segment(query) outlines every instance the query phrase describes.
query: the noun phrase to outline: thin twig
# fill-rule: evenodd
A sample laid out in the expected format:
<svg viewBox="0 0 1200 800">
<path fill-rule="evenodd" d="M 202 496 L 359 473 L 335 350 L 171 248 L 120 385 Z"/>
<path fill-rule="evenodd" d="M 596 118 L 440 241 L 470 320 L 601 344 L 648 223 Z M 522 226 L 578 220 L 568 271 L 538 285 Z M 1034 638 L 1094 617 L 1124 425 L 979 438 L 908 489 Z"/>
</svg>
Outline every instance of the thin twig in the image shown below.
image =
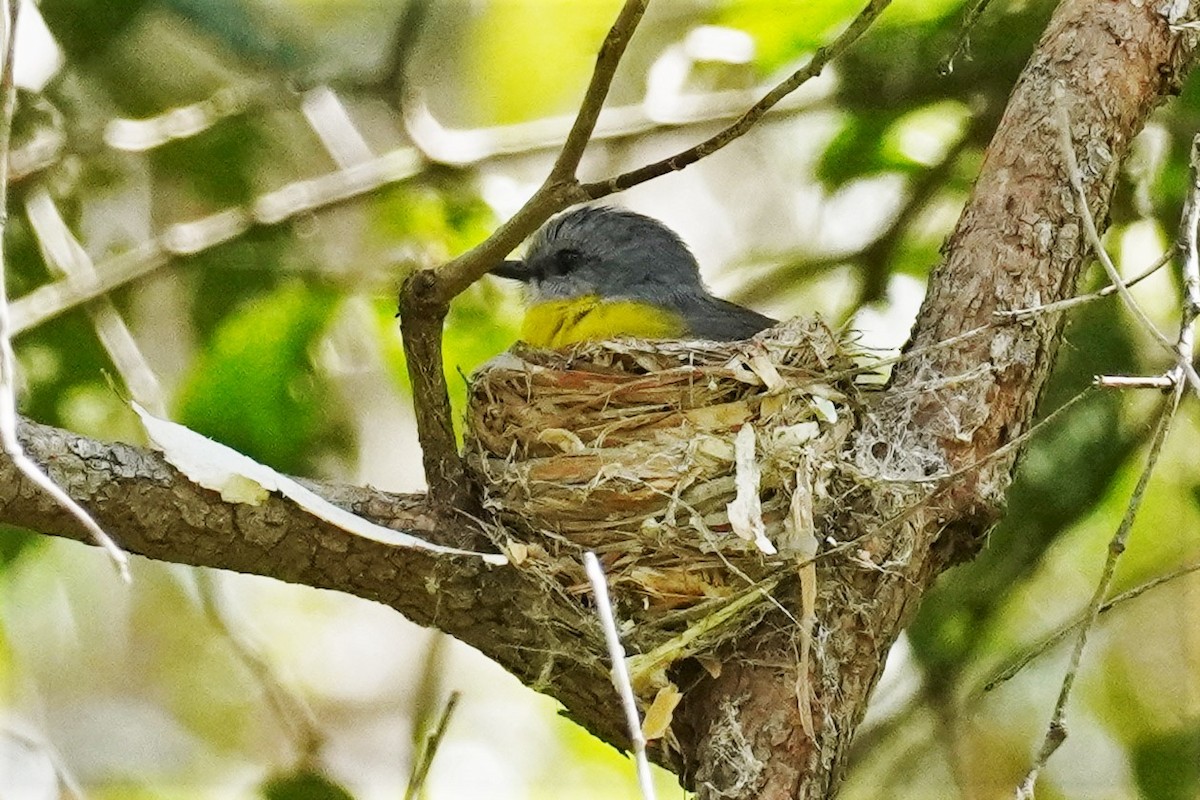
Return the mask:
<svg viewBox="0 0 1200 800">
<path fill-rule="evenodd" d="M 577 115 L 560 152 L 548 175 L 548 182 L 570 181 L 575 179 L 578 166 L 594 130 L 617 69 L 634 31 L 646 10 L 649 0 L 626 0 L 622 8 L 600 47 L 596 64 Z"/>
<path fill-rule="evenodd" d="M 649 0 L 626 0 L 602 44 L 593 73 L 574 122 L 544 184 L 515 215 L 499 227 L 483 242 L 463 255 L 448 262 L 436 271 L 437 281 L 431 288 L 430 301 L 443 306 L 485 274 L 555 212 L 573 203 L 588 199 L 578 186 L 575 173 L 594 129 L 621 58 Z"/>
<path fill-rule="evenodd" d="M 1071 123 L 1065 106 L 1058 101 L 1055 112 L 1060 138 L 1060 145 L 1067 169 L 1069 180 L 1075 192 L 1078 207 L 1078 215 L 1082 221 L 1087 237 L 1096 257 L 1101 263 L 1126 305 L 1142 325 L 1160 345 L 1177 358 L 1181 377 L 1186 379 L 1196 392 L 1200 393 L 1200 377 L 1192 366 L 1189 360 L 1179 359 L 1177 343 L 1173 342 L 1160 331 L 1133 297 L 1104 247 L 1088 202 L 1070 131 Z"/>
<path fill-rule="evenodd" d="M 111 297 L 104 295 L 94 299 L 85 307 L 97 337 L 108 354 L 132 397 L 158 416 L 167 417 L 165 394 L 157 377 Z M 26 215 L 44 261 L 51 273 L 82 283 L 94 282 L 99 278 L 91 258 L 75 238 L 46 187 L 36 186 L 25 194 Z"/>
<path fill-rule="evenodd" d="M 1118 389 L 1145 389 L 1168 390 L 1174 387 L 1177 379 L 1169 375 L 1151 376 L 1133 376 L 1101 375 L 1094 378 L 1094 385 L 1099 388 Z"/>
<path fill-rule="evenodd" d="M 449 639 L 448 634 L 432 629 L 428 644 L 418 669 L 418 678 L 416 687 L 412 694 L 412 701 L 408 716 L 411 721 L 411 737 L 414 753 L 419 753 L 436 715 L 441 715 L 445 704 L 441 700 L 446 646 Z"/>
<path fill-rule="evenodd" d="M 991 0 L 975 0 L 971 7 L 967 10 L 963 22 L 951 53 L 943 60 L 938 69 L 940 75 L 947 76 L 953 72 L 954 62 L 968 47 L 971 33 L 980 17 L 990 4 Z"/>
<path fill-rule="evenodd" d="M 1078 295 L 1053 302 L 1025 308 L 994 312 L 996 316 L 1016 320 L 1052 312 L 1061 312 L 1119 292 L 1119 287 L 1113 282 L 1101 289 L 1084 295 Z M 1171 261 L 1177 251 L 1175 247 L 1166 251 L 1154 262 L 1139 274 L 1123 282 L 1126 288 L 1131 288 L 1155 273 Z"/>
<path fill-rule="evenodd" d="M 1181 226 L 1181 240 L 1183 244 L 1182 283 L 1183 293 L 1179 334 L 1177 338 L 1176 348 L 1178 363 L 1176 373 L 1184 373 L 1193 365 L 1195 354 L 1195 324 L 1200 312 L 1200 255 L 1197 242 L 1200 226 L 1200 133 L 1193 139 L 1190 158 L 1191 185 L 1185 204 Z M 1200 395 L 1200 382 L 1193 382 L 1193 389 Z"/>
<path fill-rule="evenodd" d="M 614 177 L 582 185 L 583 192 L 591 199 L 598 199 L 671 172 L 678 171 L 723 148 L 750 130 L 768 110 L 806 82 L 820 74 L 828 62 L 840 56 L 861 36 L 887 7 L 892 0 L 870 0 L 867 5 L 842 33 L 828 45 L 817 50 L 808 63 L 774 87 L 732 124 L 701 143 L 661 160 Z"/>
<path fill-rule="evenodd" d="M 1180 380 L 1176 385 L 1172 400 L 1163 410 L 1153 437 L 1146 464 L 1139 478 L 1120 524 L 1109 544 L 1107 558 L 1099 581 L 1079 627 L 1079 632 L 1043 742 L 1033 763 L 1015 793 L 1016 800 L 1032 800 L 1036 781 L 1040 771 L 1066 738 L 1065 714 L 1067 702 L 1080 667 L 1083 652 L 1090 632 L 1094 626 L 1100 609 L 1113 581 L 1118 560 L 1125 549 L 1129 534 L 1143 499 L 1150 477 L 1157 462 L 1182 395 L 1184 383 Z"/>
<path fill-rule="evenodd" d="M 625 713 L 630 735 L 633 755 L 636 763 L 639 784 L 644 800 L 654 800 L 655 794 L 650 766 L 645 751 L 646 743 L 626 662 L 626 655 L 618 633 L 614 614 L 608 592 L 606 577 L 596 555 L 588 550 L 584 555 L 584 565 L 596 599 L 596 609 L 604 631 L 612 666 L 611 678 L 619 693 Z"/>
<path fill-rule="evenodd" d="M 999 671 L 982 686 L 983 693 L 992 691 L 1018 674 L 1030 663 L 1043 655 L 1065 639 L 1086 622 L 1086 614 L 1047 636 L 1032 646 Z M 1200 561 L 1187 565 L 1155 578 L 1119 594 L 1104 602 L 1100 607 L 1098 613 L 1102 615 L 1116 607 L 1139 596 L 1152 589 L 1190 574 L 1200 571 Z"/>
<path fill-rule="evenodd" d="M 16 361 L 11 342 L 11 328 L 5 284 L 3 240 L 7 222 L 8 159 L 16 94 L 13 72 L 16 32 L 20 4 L 19 0 L 9 0 L 7 6 L 6 43 L 3 68 L 0 72 L 0 92 L 4 93 L 0 112 L 0 445 L 16 466 L 26 477 L 53 497 L 57 503 L 72 514 L 88 530 L 94 542 L 103 548 L 125 582 L 130 580 L 128 557 L 81 506 L 77 503 L 25 454 L 17 435 L 18 422 L 16 396 Z"/>
<path fill-rule="evenodd" d="M 449 696 L 433 733 L 427 738 L 419 756 L 414 763 L 413 770 L 405 794 L 405 800 L 412 800 L 418 795 L 426 780 L 434 758 L 444 737 L 451 717 L 460 699 L 461 693 L 457 691 L 452 691 Z"/>
</svg>

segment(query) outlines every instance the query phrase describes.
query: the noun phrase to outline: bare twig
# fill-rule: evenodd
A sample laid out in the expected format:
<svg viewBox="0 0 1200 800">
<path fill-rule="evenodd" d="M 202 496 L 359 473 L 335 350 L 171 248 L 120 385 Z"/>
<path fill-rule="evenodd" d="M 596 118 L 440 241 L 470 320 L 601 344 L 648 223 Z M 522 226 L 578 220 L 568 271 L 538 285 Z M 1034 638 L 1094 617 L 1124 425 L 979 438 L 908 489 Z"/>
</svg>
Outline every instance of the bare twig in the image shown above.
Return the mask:
<svg viewBox="0 0 1200 800">
<path fill-rule="evenodd" d="M 996 673 L 984 685 L 975 687 L 969 692 L 960 712 L 969 715 L 987 693 L 1014 677 L 1031 663 L 1049 652 L 1078 628 L 1083 619 L 1078 619 L 1031 646 Z M 920 693 L 909 699 L 901 709 L 872 726 L 864 726 L 856 737 L 854 747 L 856 752 L 864 755 L 889 751 L 884 744 L 899 732 L 912 733 L 909 726 L 922 709 Z M 1101 605 L 1100 612 L 1102 616 L 1147 592 L 1186 576 L 1200 571 L 1200 562 L 1195 562 L 1152 579 L 1115 596 Z M 936 737 L 926 737 L 915 747 L 905 751 L 901 760 L 918 762 L 937 742 Z"/>
<path fill-rule="evenodd" d="M 548 182 L 570 181 L 574 179 L 580 161 L 595 128 L 617 68 L 635 29 L 647 8 L 649 0 L 626 0 L 600 48 L 595 67 L 574 123 L 548 176 Z"/>
<path fill-rule="evenodd" d="M 887 7 L 892 0 L 869 0 L 868 4 L 843 32 L 828 45 L 817 50 L 809 62 L 773 88 L 732 124 L 703 142 L 664 159 L 614 177 L 582 185 L 582 190 L 589 199 L 598 199 L 671 172 L 678 171 L 721 149 L 750 130 L 768 110 L 809 80 L 820 74 L 828 62 L 840 56 L 861 36 Z"/>
<path fill-rule="evenodd" d="M 481 277 L 555 212 L 572 203 L 588 199 L 579 189 L 575 175 L 579 162 L 590 139 L 621 58 L 648 4 L 648 0 L 626 0 L 602 44 L 592 76 L 571 129 L 545 183 L 513 218 L 501 226 L 485 241 L 467 253 L 437 269 L 437 294 L 430 298 L 444 305 Z"/>
<path fill-rule="evenodd" d="M 655 794 L 649 763 L 646 754 L 646 742 L 626 662 L 626 655 L 620 640 L 608 591 L 606 578 L 598 559 L 593 552 L 587 550 L 584 554 L 584 565 L 595 596 L 597 612 L 603 627 L 612 665 L 612 680 L 620 695 L 629 729 L 633 754 L 637 767 L 639 784 L 644 800 L 654 800 Z"/>
<path fill-rule="evenodd" d="M 103 136 L 106 145 L 117 150 L 137 152 L 153 149 L 169 142 L 192 137 L 204 132 L 222 121 L 242 114 L 254 108 L 268 105 L 279 91 L 279 86 L 266 82 L 248 82 L 219 89 L 209 96 L 195 103 L 176 107 L 155 116 L 139 119 L 114 118 L 106 125 Z"/>
<path fill-rule="evenodd" d="M 1023 319 L 1047 313 L 1064 311 L 1119 292 L 1119 287 L 1115 284 L 1112 283 L 1097 291 L 1068 298 L 1058 301 L 1030 307 L 996 312 L 997 317 L 1014 320 Z M 1177 252 L 1175 247 L 1166 251 L 1154 262 L 1141 272 L 1124 282 L 1125 288 L 1131 288 L 1152 275 L 1171 261 Z"/>
<path fill-rule="evenodd" d="M 1070 182 L 1074 190 L 1079 208 L 1078 212 L 1091 247 L 1126 305 L 1145 329 L 1162 346 L 1178 359 L 1177 365 L 1181 380 L 1185 380 L 1192 385 L 1194 391 L 1200 394 L 1200 377 L 1188 359 L 1180 359 L 1177 343 L 1173 342 L 1160 331 L 1133 297 L 1104 247 L 1088 203 L 1071 135 L 1071 122 L 1065 107 L 1061 102 L 1056 104 L 1055 112 L 1060 136 L 1060 144 Z"/>
<path fill-rule="evenodd" d="M 1016 800 L 1033 800 L 1035 782 L 1041 770 L 1068 735 L 1065 723 L 1066 706 L 1081 663 L 1083 651 L 1104 600 L 1110 589 L 1118 560 L 1125 549 L 1130 532 L 1179 403 L 1185 383 L 1178 381 L 1171 401 L 1163 410 L 1153 437 L 1145 466 L 1139 478 L 1120 524 L 1109 544 L 1107 558 L 1099 581 L 1079 627 L 1079 632 L 1043 742 L 1033 763 L 1015 793 Z"/>
<path fill-rule="evenodd" d="M 969 48 L 970 36 L 978 20 L 990 4 L 991 0 L 975 0 L 964 16 L 963 22 L 951 53 L 943 60 L 939 67 L 939 73 L 944 76 L 952 74 L 954 67 L 954 61 Z"/>
<path fill-rule="evenodd" d="M 1032 662 L 1050 650 L 1080 628 L 1086 621 L 1086 614 L 1068 625 L 1062 627 L 1033 645 L 1003 668 L 984 684 L 981 693 L 989 692 L 1011 679 Z M 1098 613 L 1102 615 L 1116 607 L 1162 585 L 1191 574 L 1200 571 L 1200 561 L 1184 566 L 1155 578 L 1117 595 L 1106 601 L 1100 606 Z"/>
<path fill-rule="evenodd" d="M 1195 354 L 1195 324 L 1200 312 L 1200 255 L 1197 242 L 1200 225 L 1200 134 L 1192 142 L 1190 161 L 1191 184 L 1183 212 L 1181 237 L 1183 253 L 1182 274 L 1183 293 L 1180 326 L 1176 347 L 1178 362 L 1174 376 L 1181 379 L 1193 365 Z M 1200 394 L 1200 382 L 1192 382 L 1193 388 Z"/>
<path fill-rule="evenodd" d="M 164 393 L 161 385 L 117 308 L 109 296 L 101 296 L 92 300 L 86 308 L 98 338 L 105 349 L 133 398 L 159 416 L 167 416 Z M 43 186 L 37 186 L 25 194 L 25 211 L 46 265 L 52 274 L 63 276 L 84 284 L 96 281 L 98 276 L 91 258 L 75 238 L 50 194 Z"/>
<path fill-rule="evenodd" d="M 1147 486 L 1185 389 L 1189 384 L 1200 392 L 1200 385 L 1192 364 L 1194 353 L 1194 324 L 1200 309 L 1200 258 L 1197 254 L 1197 229 L 1200 224 L 1200 136 L 1193 141 L 1191 164 L 1191 188 L 1185 203 L 1179 240 L 1184 250 L 1184 293 L 1178 340 L 1173 345 L 1152 325 L 1129 295 L 1127 288 L 1102 247 L 1087 205 L 1070 135 L 1070 121 L 1060 104 L 1058 112 L 1061 141 L 1071 181 L 1081 205 L 1081 214 L 1092 245 L 1118 291 L 1143 324 L 1173 351 L 1178 364 L 1166 377 L 1174 390 L 1170 401 L 1163 410 L 1153 437 L 1147 460 L 1121 522 L 1108 547 L 1108 556 L 1099 582 L 1083 618 L 1075 627 L 1079 632 L 1045 737 L 1033 764 L 1015 793 L 1018 800 L 1032 798 L 1037 777 L 1041 769 L 1066 738 L 1065 709 L 1078 670 L 1089 633 L 1094 626 L 1114 577 L 1117 562 L 1123 552 Z"/>
<path fill-rule="evenodd" d="M 449 637 L 441 631 L 433 630 L 419 668 L 419 675 L 416 687 L 413 692 L 411 708 L 408 715 L 411 722 L 411 735 L 414 753 L 419 752 L 428 733 L 435 715 L 440 715 L 444 707 L 444 703 L 441 699 L 446 646 Z"/>
<path fill-rule="evenodd" d="M 455 691 L 449 695 L 433 733 L 427 738 L 418 758 L 414 762 L 413 768 L 405 794 L 405 800 L 412 800 L 417 797 L 427 778 L 433 760 L 445 735 L 450 720 L 461 696 L 461 692 Z"/>
<path fill-rule="evenodd" d="M 1101 388 L 1130 389 L 1128 388 L 1167 390 L 1172 388 L 1178 380 L 1169 375 L 1153 376 L 1117 376 L 1099 375 L 1094 380 L 1094 385 Z"/>
<path fill-rule="evenodd" d="M 27 456 L 17 437 L 16 361 L 11 342 L 11 329 L 5 285 L 3 241 L 7 220 L 8 156 L 16 94 L 13 72 L 16 32 L 20 4 L 19 0 L 9 0 L 5 27 L 6 43 L 3 68 L 0 72 L 0 90 L 3 94 L 3 102 L 0 108 L 0 445 L 20 471 L 51 496 L 86 528 L 96 544 L 103 548 L 123 579 L 128 582 L 130 578 L 127 556 L 81 506 L 64 491 L 36 464 Z"/>
</svg>

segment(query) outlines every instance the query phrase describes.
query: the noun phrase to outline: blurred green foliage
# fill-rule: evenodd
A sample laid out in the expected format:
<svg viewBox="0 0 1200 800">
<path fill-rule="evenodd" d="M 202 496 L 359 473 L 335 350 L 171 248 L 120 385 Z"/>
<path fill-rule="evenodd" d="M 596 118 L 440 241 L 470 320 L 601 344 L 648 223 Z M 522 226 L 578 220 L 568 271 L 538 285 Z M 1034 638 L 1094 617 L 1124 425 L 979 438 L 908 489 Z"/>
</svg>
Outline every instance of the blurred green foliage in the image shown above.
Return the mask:
<svg viewBox="0 0 1200 800">
<path fill-rule="evenodd" d="M 312 363 L 316 346 L 337 307 L 338 297 L 330 291 L 297 285 L 286 285 L 248 300 L 223 320 L 216 330 L 210 347 L 198 360 L 181 388 L 177 402 L 178 421 L 251 457 L 287 472 L 300 472 L 311 466 L 313 454 L 337 441 L 339 416 Z"/>
<path fill-rule="evenodd" d="M 1133 751 L 1133 766 L 1141 796 L 1147 800 L 1188 800 L 1200 795 L 1200 726 L 1188 729 L 1166 733 L 1151 737 L 1137 744 Z"/>
</svg>

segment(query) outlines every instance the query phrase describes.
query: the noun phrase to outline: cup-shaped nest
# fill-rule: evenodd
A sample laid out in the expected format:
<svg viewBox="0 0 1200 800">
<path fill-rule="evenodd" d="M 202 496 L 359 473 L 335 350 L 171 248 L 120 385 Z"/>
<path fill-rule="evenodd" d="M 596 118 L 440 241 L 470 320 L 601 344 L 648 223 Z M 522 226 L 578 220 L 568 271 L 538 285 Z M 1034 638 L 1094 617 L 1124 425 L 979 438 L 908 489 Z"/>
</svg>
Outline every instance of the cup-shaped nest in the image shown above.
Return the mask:
<svg viewBox="0 0 1200 800">
<path fill-rule="evenodd" d="M 745 341 L 727 343 L 623 340 L 581 344 L 567 351 L 543 351 L 520 346 L 486 364 L 472 379 L 468 414 L 467 459 L 488 508 L 504 526 L 517 562 L 530 558 L 570 589 L 583 587 L 579 550 L 596 550 L 619 597 L 643 608 L 678 608 L 729 595 L 797 553 L 816 552 L 815 524 L 828 500 L 828 483 L 858 411 L 851 348 L 818 319 L 796 318 Z"/>
</svg>

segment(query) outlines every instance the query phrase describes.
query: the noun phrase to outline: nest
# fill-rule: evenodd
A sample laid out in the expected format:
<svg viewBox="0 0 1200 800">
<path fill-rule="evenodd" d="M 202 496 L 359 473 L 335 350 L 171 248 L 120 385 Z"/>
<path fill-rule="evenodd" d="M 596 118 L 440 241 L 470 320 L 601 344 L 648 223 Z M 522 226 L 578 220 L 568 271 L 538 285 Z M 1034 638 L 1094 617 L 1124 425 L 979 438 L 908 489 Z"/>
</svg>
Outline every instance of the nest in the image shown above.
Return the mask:
<svg viewBox="0 0 1200 800">
<path fill-rule="evenodd" d="M 541 351 L 520 346 L 492 361 L 473 377 L 468 414 L 467 461 L 480 485 L 485 505 L 504 528 L 508 552 L 520 566 L 535 569 L 571 593 L 586 590 L 579 552 L 590 548 L 602 558 L 613 592 L 625 611 L 643 621 L 663 613 L 726 602 L 802 554 L 816 552 L 815 531 L 829 504 L 829 482 L 857 416 L 859 404 L 851 348 L 818 319 L 797 318 L 740 343 L 625 341 L 586 343 L 567 351 Z"/>
</svg>

